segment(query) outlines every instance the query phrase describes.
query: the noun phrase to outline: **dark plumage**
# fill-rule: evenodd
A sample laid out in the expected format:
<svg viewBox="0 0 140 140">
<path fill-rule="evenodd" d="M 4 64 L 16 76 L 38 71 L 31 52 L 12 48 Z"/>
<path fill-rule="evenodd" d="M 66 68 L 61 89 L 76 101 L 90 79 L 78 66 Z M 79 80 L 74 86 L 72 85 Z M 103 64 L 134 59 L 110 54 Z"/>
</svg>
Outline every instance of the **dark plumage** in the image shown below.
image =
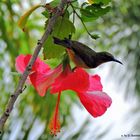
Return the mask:
<svg viewBox="0 0 140 140">
<path fill-rule="evenodd" d="M 121 64 L 122 64 L 121 62 L 116 59 L 115 59 L 113 55 L 107 52 L 96 52 L 87 46 L 77 41 L 75 41 L 68 39 L 61 40 L 61 39 L 54 37 L 54 43 L 65 47 L 69 55 L 69 56 L 76 65 L 77 67 L 90 68 L 95 68 L 101 64 L 103 63 L 112 61 L 117 62 Z"/>
</svg>

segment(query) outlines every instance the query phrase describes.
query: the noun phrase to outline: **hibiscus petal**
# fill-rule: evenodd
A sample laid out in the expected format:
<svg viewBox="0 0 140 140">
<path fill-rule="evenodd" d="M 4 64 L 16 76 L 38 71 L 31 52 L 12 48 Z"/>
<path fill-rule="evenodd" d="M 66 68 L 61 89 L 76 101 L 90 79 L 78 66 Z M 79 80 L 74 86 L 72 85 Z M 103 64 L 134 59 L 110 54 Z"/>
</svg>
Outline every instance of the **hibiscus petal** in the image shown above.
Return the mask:
<svg viewBox="0 0 140 140">
<path fill-rule="evenodd" d="M 50 70 L 49 64 L 48 66 L 46 63 L 45 63 L 39 58 L 37 58 L 34 65 L 33 66 L 33 70 L 37 71 L 41 73 L 45 73 Z"/>
<path fill-rule="evenodd" d="M 67 69 L 68 70 L 64 69 L 66 70 L 57 78 L 56 79 L 54 83 L 52 85 L 51 93 L 55 93 L 63 90 L 68 90 L 68 89 L 76 91 L 76 92 L 85 91 L 88 89 L 89 85 L 89 76 L 87 72 L 81 68 L 77 68 L 77 70 L 76 68 L 74 72 L 73 72 Z"/>
<path fill-rule="evenodd" d="M 23 73 L 31 57 L 31 55 L 19 55 L 16 59 L 16 64 L 15 65 L 18 72 Z M 51 69 L 50 68 L 50 67 L 41 60 L 39 59 L 41 58 L 37 58 L 32 68 L 32 71 L 45 72 Z"/>
<path fill-rule="evenodd" d="M 19 73 L 23 73 L 25 69 L 27 64 L 26 65 L 24 61 L 25 57 L 24 55 L 20 55 L 16 58 L 16 62 L 15 65 L 16 69 Z"/>
<path fill-rule="evenodd" d="M 100 91 L 96 91 L 92 93 L 78 93 L 78 95 L 80 99 L 81 102 L 86 109 L 93 117 L 97 117 L 103 115 L 107 109 L 109 106 L 110 108 L 110 106 L 112 102 L 111 98 L 105 93 Z"/>
<path fill-rule="evenodd" d="M 53 79 L 54 81 L 54 77 L 57 77 L 52 73 L 55 73 L 55 70 L 54 72 L 50 70 L 50 67 L 41 60 L 39 59 L 41 58 L 37 58 L 32 68 L 32 72 L 31 73 L 27 79 L 29 79 L 25 82 L 29 81 L 29 84 L 31 80 L 31 83 L 35 88 L 39 94 L 40 96 L 44 96 L 46 92 L 46 91 L 49 87 L 52 82 Z M 26 66 L 27 66 L 29 61 L 31 57 L 31 55 L 19 55 L 16 59 L 16 63 L 15 65 L 18 72 L 23 73 L 25 70 Z"/>
<path fill-rule="evenodd" d="M 30 79 L 33 85 L 37 91 L 40 96 L 44 96 L 46 92 L 51 85 L 54 81 L 56 78 L 57 77 L 61 74 L 62 70 L 63 70 L 62 65 L 59 65 L 58 67 L 52 70 L 47 71 L 44 73 L 36 72 L 30 75 Z"/>
<path fill-rule="evenodd" d="M 101 80 L 101 79 L 99 75 L 90 75 L 89 77 L 89 81 L 90 85 L 89 86 L 88 91 L 102 91 L 103 85 L 102 87 Z"/>
</svg>

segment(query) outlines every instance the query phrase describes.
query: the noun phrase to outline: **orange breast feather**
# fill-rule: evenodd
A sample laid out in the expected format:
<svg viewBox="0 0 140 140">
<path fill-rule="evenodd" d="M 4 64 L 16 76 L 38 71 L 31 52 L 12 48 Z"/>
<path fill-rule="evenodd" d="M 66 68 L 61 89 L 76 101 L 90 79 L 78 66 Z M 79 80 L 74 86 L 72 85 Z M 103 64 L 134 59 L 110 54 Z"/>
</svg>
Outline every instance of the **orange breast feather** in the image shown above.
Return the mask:
<svg viewBox="0 0 140 140">
<path fill-rule="evenodd" d="M 68 54 L 71 60 L 75 63 L 76 67 L 80 67 L 87 68 L 89 67 L 87 66 L 86 65 L 79 56 L 76 55 L 72 50 L 68 49 L 67 50 Z"/>
</svg>

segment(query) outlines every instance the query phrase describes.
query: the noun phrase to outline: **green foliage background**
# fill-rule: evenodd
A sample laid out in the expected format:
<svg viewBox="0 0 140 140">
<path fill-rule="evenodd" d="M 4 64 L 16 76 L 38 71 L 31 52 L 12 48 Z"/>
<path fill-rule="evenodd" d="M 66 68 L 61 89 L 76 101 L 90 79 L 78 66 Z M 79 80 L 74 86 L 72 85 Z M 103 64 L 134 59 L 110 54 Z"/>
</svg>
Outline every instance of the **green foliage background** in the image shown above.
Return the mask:
<svg viewBox="0 0 140 140">
<path fill-rule="evenodd" d="M 137 98 L 138 101 L 136 106 L 129 112 L 129 116 L 131 119 L 136 118 L 133 124 L 133 129 L 140 132 L 140 128 L 138 124 L 139 120 L 140 113 L 139 109 L 140 89 L 140 44 L 139 40 L 140 36 L 140 26 L 139 28 L 140 18 L 139 10 L 140 8 L 140 2 L 136 0 L 128 0 L 130 1 L 122 0 L 114 0 L 111 4 L 111 11 L 105 15 L 99 18 L 95 21 L 91 23 L 87 22 L 85 23 L 90 33 L 97 33 L 102 37 L 94 42 L 87 34 L 81 23 L 80 25 L 78 20 L 76 26 L 76 32 L 74 35 L 74 39 L 82 39 L 87 40 L 86 44 L 88 44 L 92 47 L 93 42 L 97 46 L 98 46 L 97 50 L 109 50 L 117 55 L 122 58 L 125 66 L 125 71 L 120 73 L 118 69 L 114 68 L 112 72 L 119 75 L 117 79 L 118 81 L 118 85 L 126 91 L 124 96 L 130 103 Z M 46 18 L 42 15 L 40 9 L 38 12 L 34 12 L 28 21 L 27 26 L 26 33 L 24 33 L 18 28 L 17 23 L 20 16 L 27 10 L 24 6 L 23 1 L 15 0 L 2 0 L 0 3 L 0 116 L 3 112 L 6 104 L 10 95 L 14 90 L 16 86 L 19 79 L 19 75 L 15 74 L 15 65 L 15 58 L 20 54 L 25 54 L 32 53 L 37 41 L 43 33 L 44 29 L 44 25 Z M 12 113 L 5 127 L 5 133 L 0 136 L 0 139 L 5 140 L 10 139 L 14 132 L 17 136 L 16 139 L 19 140 L 24 140 L 28 139 L 31 134 L 33 135 L 32 130 L 35 125 L 39 125 L 41 130 L 38 140 L 57 139 L 61 139 L 65 132 L 57 137 L 52 137 L 48 134 L 47 125 L 48 127 L 48 122 L 55 106 L 56 96 L 50 96 L 49 91 L 44 98 L 40 97 L 32 87 L 28 86 L 27 88 L 18 100 Z M 73 121 L 73 117 L 71 113 L 71 108 L 73 104 L 80 105 L 77 101 L 76 93 L 70 92 L 63 93 L 61 99 L 60 110 L 62 125 L 66 132 L 69 125 L 70 126 Z M 84 130 L 88 124 L 90 120 L 87 120 L 76 133 L 69 136 L 69 139 L 74 140 L 82 137 L 87 131 Z M 44 50 L 45 54 L 45 58 L 51 58 L 53 59 L 48 60 L 44 60 L 48 63 L 53 67 L 60 62 L 55 58 L 53 58 L 51 52 L 47 57 L 47 51 L 51 51 L 46 47 Z M 97 135 L 95 139 L 103 139 L 103 136 L 108 134 L 110 132 L 106 129 L 105 134 L 102 133 Z M 90 19 L 90 14 L 88 10 L 85 9 L 83 17 L 88 14 Z M 29 7 L 34 5 L 33 1 L 28 1 L 27 4 Z M 60 34 L 61 38 L 68 35 L 67 31 L 65 34 Z M 70 32 L 75 32 L 73 28 L 69 28 Z M 18 134 L 13 130 L 18 129 Z M 21 124 L 17 126 L 20 128 L 16 128 L 17 124 Z M 105 3 L 110 1 L 104 0 Z M 66 18 L 65 22 L 69 22 Z M 43 58 L 41 54 L 39 55 Z"/>
</svg>

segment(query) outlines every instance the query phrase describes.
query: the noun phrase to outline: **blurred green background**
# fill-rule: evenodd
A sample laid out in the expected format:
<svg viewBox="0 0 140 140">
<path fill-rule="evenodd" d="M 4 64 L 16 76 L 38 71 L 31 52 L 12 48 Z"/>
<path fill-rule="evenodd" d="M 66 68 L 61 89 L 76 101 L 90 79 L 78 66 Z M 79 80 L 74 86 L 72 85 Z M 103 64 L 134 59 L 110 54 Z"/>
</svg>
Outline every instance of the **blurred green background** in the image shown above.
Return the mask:
<svg viewBox="0 0 140 140">
<path fill-rule="evenodd" d="M 60 108 L 60 119 L 62 123 L 62 129 L 57 137 L 53 137 L 48 134 L 48 122 L 55 106 L 56 99 L 56 95 L 50 96 L 49 91 L 44 98 L 40 97 L 30 85 L 19 98 L 16 103 L 13 111 L 5 127 L 5 132 L 0 137 L 3 140 L 55 140 L 59 139 L 64 140 L 120 140 L 129 137 L 129 134 L 136 134 L 140 136 L 140 127 L 139 123 L 140 119 L 140 74 L 140 10 L 140 1 L 134 0 L 113 0 L 111 4 L 112 6 L 111 11 L 95 22 L 91 24 L 86 24 L 90 32 L 95 32 L 100 34 L 101 38 L 96 41 L 94 41 L 88 36 L 83 27 L 84 26 L 78 24 L 76 27 L 76 33 L 74 38 L 82 42 L 87 44 L 97 51 L 103 50 L 104 51 L 109 51 L 122 61 L 124 65 L 122 66 L 115 64 L 106 64 L 101 66 L 95 70 L 91 71 L 91 72 L 100 74 L 102 78 L 102 82 L 104 86 L 104 91 L 108 93 L 112 97 L 113 103 L 106 113 L 102 117 L 95 119 L 90 116 L 81 105 L 76 96 L 76 94 L 70 91 L 62 94 Z M 16 0 L 1 0 L 0 3 L 0 115 L 2 114 L 10 95 L 14 90 L 20 77 L 15 73 L 15 58 L 20 54 L 25 54 L 32 53 L 38 39 L 40 38 L 44 31 L 44 26 L 45 18 L 40 14 L 42 10 L 38 10 L 31 15 L 27 25 L 28 28 L 25 34 L 17 27 L 17 22 L 20 16 L 30 7 L 36 2 L 24 0 L 22 1 Z M 48 63 L 53 67 L 59 62 L 55 59 L 53 59 L 45 62 Z M 140 140 L 139 136 L 132 138 L 138 140 Z"/>
</svg>

